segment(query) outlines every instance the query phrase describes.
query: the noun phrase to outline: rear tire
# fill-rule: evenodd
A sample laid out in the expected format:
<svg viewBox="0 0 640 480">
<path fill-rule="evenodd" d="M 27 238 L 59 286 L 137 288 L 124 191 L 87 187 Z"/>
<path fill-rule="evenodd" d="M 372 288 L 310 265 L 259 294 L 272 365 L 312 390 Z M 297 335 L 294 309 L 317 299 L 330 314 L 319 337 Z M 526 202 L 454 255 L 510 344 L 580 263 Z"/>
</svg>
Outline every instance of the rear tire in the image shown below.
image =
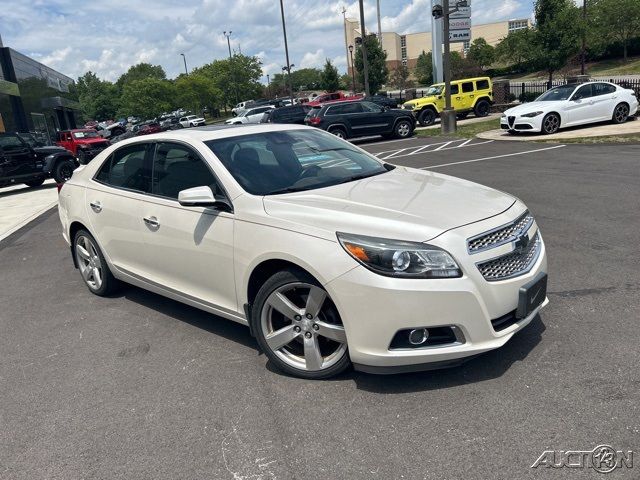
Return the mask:
<svg viewBox="0 0 640 480">
<path fill-rule="evenodd" d="M 629 106 L 625 103 L 619 103 L 615 108 L 612 117 L 612 122 L 615 124 L 621 124 L 626 122 L 629 116 L 630 111 Z"/>
<path fill-rule="evenodd" d="M 430 108 L 426 108 L 419 113 L 418 117 L 418 121 L 421 126 L 428 126 L 434 124 L 436 119 L 436 112 Z"/>
<path fill-rule="evenodd" d="M 345 130 L 341 127 L 333 127 L 328 130 L 329 134 L 330 133 L 338 137 L 338 138 L 347 139 L 347 134 Z"/>
<path fill-rule="evenodd" d="M 76 234 L 73 241 L 73 249 L 76 261 L 83 280 L 90 292 L 99 296 L 106 296 L 114 292 L 119 286 L 118 282 L 112 274 L 104 257 L 97 243 L 94 238 L 88 231 L 81 229 Z"/>
<path fill-rule="evenodd" d="M 286 269 L 275 274 L 265 282 L 258 292 L 251 311 L 251 324 L 258 343 L 265 354 L 276 367 L 287 374 L 306 379 L 325 379 L 339 374 L 349 367 L 350 363 L 344 327 L 334 304 L 325 290 L 312 276 L 298 269 Z"/>
<path fill-rule="evenodd" d="M 52 175 L 56 183 L 63 183 L 70 179 L 72 175 L 75 168 L 74 164 L 71 160 L 67 159 L 62 159 L 56 163 L 52 172 Z"/>
<path fill-rule="evenodd" d="M 491 105 L 490 104 L 487 100 L 481 99 L 476 104 L 474 108 L 474 115 L 477 117 L 487 117 L 490 112 Z"/>
<path fill-rule="evenodd" d="M 44 178 L 40 178 L 38 179 L 32 180 L 24 183 L 30 187 L 36 187 L 40 186 L 44 183 L 45 179 Z"/>
</svg>

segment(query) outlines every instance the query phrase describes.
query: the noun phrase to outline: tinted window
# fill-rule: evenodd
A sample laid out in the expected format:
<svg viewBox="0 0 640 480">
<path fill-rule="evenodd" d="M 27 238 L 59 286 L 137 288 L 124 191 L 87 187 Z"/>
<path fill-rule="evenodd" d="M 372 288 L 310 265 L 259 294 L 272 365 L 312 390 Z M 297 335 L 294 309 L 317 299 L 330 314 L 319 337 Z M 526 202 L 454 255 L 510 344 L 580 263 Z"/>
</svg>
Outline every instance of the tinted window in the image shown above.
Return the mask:
<svg viewBox="0 0 640 480">
<path fill-rule="evenodd" d="M 610 94 L 615 92 L 617 88 L 613 85 L 604 83 L 597 83 L 592 85 L 593 89 L 593 94 L 594 96 Z"/>
<path fill-rule="evenodd" d="M 572 100 L 576 100 L 581 99 L 588 98 L 592 96 L 592 86 L 591 84 L 587 84 L 580 87 L 575 93 L 572 98 Z"/>
<path fill-rule="evenodd" d="M 345 113 L 344 109 L 345 105 L 333 105 L 335 106 L 328 107 L 325 113 L 325 115 L 339 115 Z"/>
<path fill-rule="evenodd" d="M 146 154 L 148 143 L 127 146 L 116 151 L 104 164 L 96 176 L 96 180 L 115 187 L 124 188 L 147 193 L 151 191 L 151 169 Z"/>
<path fill-rule="evenodd" d="M 537 98 L 536 101 L 550 101 L 567 100 L 573 92 L 576 86 L 573 85 L 562 85 L 564 86 L 555 87 L 549 90 Z"/>
<path fill-rule="evenodd" d="M 361 104 L 365 112 L 378 113 L 380 113 L 382 110 L 381 106 L 375 104 L 371 102 L 362 102 Z"/>
<path fill-rule="evenodd" d="M 459 85 L 457 84 L 452 84 L 451 87 L 451 94 L 454 95 L 459 93 Z"/>
<path fill-rule="evenodd" d="M 156 147 L 153 163 L 153 188 L 152 193 L 158 195 L 174 199 L 178 199 L 178 193 L 183 190 L 200 186 L 209 186 L 214 194 L 221 194 L 217 183 L 211 171 L 201 158 L 189 148 L 179 144 L 163 143 Z"/>
<path fill-rule="evenodd" d="M 342 113 L 347 114 L 361 113 L 363 112 L 363 108 L 360 102 L 356 103 L 350 103 L 343 105 L 343 108 Z"/>
<path fill-rule="evenodd" d="M 351 181 L 357 176 L 371 176 L 388 172 L 380 162 L 347 143 L 324 131 L 295 129 L 290 131 L 268 132 L 226 138 L 205 142 L 240 185 L 248 192 L 257 195 L 264 195 L 314 189 Z"/>
<path fill-rule="evenodd" d="M 469 93 L 474 91 L 474 89 L 473 82 L 466 82 L 462 83 L 462 92 L 465 93 Z"/>
<path fill-rule="evenodd" d="M 26 146 L 17 136 L 9 135 L 0 135 L 0 146 L 3 151 L 7 152 L 25 150 Z"/>
<path fill-rule="evenodd" d="M 489 89 L 489 81 L 487 80 L 479 80 L 477 81 L 476 82 L 476 89 L 481 90 Z"/>
</svg>

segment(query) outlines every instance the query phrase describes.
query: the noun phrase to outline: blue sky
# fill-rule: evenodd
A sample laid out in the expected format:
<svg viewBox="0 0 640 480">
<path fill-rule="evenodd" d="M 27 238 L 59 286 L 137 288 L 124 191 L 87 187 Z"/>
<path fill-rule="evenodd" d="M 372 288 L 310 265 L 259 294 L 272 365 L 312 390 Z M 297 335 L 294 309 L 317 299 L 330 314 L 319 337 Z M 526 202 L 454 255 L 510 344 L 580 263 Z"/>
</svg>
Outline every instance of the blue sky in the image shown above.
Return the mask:
<svg viewBox="0 0 640 480">
<path fill-rule="evenodd" d="M 162 65 L 169 76 L 174 77 L 184 69 L 180 53 L 185 53 L 189 69 L 228 55 L 223 30 L 232 31 L 232 49 L 261 57 L 265 74 L 279 72 L 284 62 L 284 49 L 278 0 L 3 0 L 0 29 L 4 44 L 22 52 L 74 78 L 91 69 L 103 78 L 114 80 L 130 66 L 141 61 Z M 342 13 L 343 6 L 347 8 L 347 17 L 358 18 L 357 1 L 333 0 L 284 0 L 291 61 L 298 67 L 320 67 L 328 57 L 343 71 L 346 66 Z M 383 31 L 411 32 L 430 30 L 430 0 L 380 0 Z M 472 0 L 473 22 L 479 24 L 514 18 L 531 17 L 533 0 Z M 369 28 L 375 28 L 375 1 L 369 0 L 365 2 L 366 22 Z"/>
</svg>

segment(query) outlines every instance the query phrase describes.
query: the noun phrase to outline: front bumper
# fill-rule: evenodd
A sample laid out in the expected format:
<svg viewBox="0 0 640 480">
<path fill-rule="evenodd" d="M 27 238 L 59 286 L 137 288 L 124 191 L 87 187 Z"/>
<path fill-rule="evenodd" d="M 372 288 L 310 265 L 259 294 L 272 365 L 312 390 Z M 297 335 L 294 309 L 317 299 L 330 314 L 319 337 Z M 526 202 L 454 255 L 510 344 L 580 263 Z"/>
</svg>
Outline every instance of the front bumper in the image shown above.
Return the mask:
<svg viewBox="0 0 640 480">
<path fill-rule="evenodd" d="M 542 120 L 545 115 L 539 115 L 535 117 L 509 116 L 502 116 L 500 122 L 501 129 L 505 130 L 523 132 L 542 132 Z"/>
<path fill-rule="evenodd" d="M 466 250 L 466 239 L 514 219 L 513 206 L 508 212 L 488 220 L 450 231 L 428 242 L 446 249 L 453 255 L 463 271 L 463 277 L 452 279 L 403 279 L 380 276 L 361 266 L 357 267 L 325 285 L 341 315 L 346 331 L 351 359 L 358 369 L 382 373 L 422 370 L 455 365 L 462 360 L 502 346 L 518 331 L 525 327 L 547 303 L 547 299 L 526 317 L 518 320 L 502 330 L 495 331 L 491 322 L 518 308 L 519 288 L 532 281 L 538 273 L 548 271 L 544 242 L 540 246 L 540 252 L 534 264 L 525 274 L 505 280 L 489 282 L 479 272 L 476 263 L 510 252 L 514 247 L 509 243 L 471 256 Z M 450 327 L 460 330 L 462 340 L 442 345 L 413 348 L 391 349 L 390 344 L 398 330 L 417 328 Z M 537 228 L 534 222 L 529 235 L 534 236 Z M 524 206 L 517 214 L 524 212 Z"/>
</svg>

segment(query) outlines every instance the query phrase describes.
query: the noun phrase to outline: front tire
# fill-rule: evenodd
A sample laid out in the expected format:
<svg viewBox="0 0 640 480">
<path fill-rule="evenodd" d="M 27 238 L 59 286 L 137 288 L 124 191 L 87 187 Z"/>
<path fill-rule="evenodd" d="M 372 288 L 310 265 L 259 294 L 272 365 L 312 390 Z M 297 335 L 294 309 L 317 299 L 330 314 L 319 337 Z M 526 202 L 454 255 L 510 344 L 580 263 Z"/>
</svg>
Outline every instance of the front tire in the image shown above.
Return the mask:
<svg viewBox="0 0 640 480">
<path fill-rule="evenodd" d="M 37 187 L 42 185 L 44 183 L 45 179 L 46 178 L 41 178 L 33 180 L 24 183 L 26 184 L 26 185 L 33 188 L 33 187 Z"/>
<path fill-rule="evenodd" d="M 558 114 L 554 113 L 548 113 L 544 118 L 542 122 L 542 133 L 547 134 L 553 134 L 557 133 L 560 127 L 560 118 Z"/>
<path fill-rule="evenodd" d="M 308 379 L 322 379 L 334 376 L 344 371 L 350 364 L 345 330 L 336 307 L 322 286 L 310 275 L 300 270 L 292 269 L 278 272 L 266 281 L 257 294 L 251 313 L 252 327 L 261 348 L 278 369 L 290 375 Z"/>
<path fill-rule="evenodd" d="M 55 165 L 53 170 L 52 175 L 54 179 L 57 183 L 63 183 L 69 180 L 71 177 L 75 168 L 74 164 L 71 160 L 67 159 L 63 159 L 58 161 Z"/>
<path fill-rule="evenodd" d="M 406 120 L 399 120 L 395 126 L 394 131 L 395 137 L 403 139 L 404 138 L 408 138 L 412 135 L 413 131 L 413 127 L 410 121 Z"/>
<path fill-rule="evenodd" d="M 79 270 L 85 284 L 92 293 L 99 296 L 107 296 L 118 288 L 118 282 L 112 274 L 104 257 L 94 238 L 88 231 L 81 229 L 76 234 L 74 238 L 74 253 Z"/>
<path fill-rule="evenodd" d="M 418 117 L 418 121 L 421 126 L 429 126 L 435 123 L 436 117 L 436 112 L 430 108 L 426 108 L 419 113 Z"/>
<path fill-rule="evenodd" d="M 630 111 L 629 106 L 625 103 L 619 103 L 615 108 L 612 117 L 612 122 L 615 124 L 621 124 L 626 122 L 629 116 Z"/>
</svg>

